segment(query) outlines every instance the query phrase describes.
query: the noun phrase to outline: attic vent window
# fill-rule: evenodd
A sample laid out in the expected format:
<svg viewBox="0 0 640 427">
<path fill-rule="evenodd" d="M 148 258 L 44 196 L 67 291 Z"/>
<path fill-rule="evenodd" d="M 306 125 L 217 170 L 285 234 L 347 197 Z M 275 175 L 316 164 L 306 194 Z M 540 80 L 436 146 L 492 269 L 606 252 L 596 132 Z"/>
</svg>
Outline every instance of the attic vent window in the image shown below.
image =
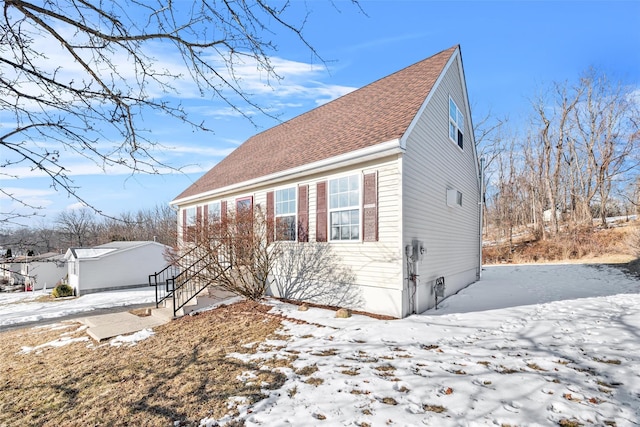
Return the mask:
<svg viewBox="0 0 640 427">
<path fill-rule="evenodd" d="M 463 150 L 464 119 L 463 115 L 451 97 L 449 99 L 449 138 L 455 143 Z"/>
</svg>

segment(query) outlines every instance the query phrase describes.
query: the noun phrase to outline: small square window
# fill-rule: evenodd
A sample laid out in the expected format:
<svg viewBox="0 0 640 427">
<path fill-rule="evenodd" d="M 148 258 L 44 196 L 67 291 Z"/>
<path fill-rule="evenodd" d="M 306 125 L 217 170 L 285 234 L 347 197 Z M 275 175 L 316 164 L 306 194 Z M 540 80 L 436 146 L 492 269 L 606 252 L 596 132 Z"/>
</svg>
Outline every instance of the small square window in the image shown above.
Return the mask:
<svg viewBox="0 0 640 427">
<path fill-rule="evenodd" d="M 461 192 L 454 189 L 447 189 L 446 194 L 446 202 L 449 207 L 453 207 L 462 206 L 462 194 Z"/>
</svg>

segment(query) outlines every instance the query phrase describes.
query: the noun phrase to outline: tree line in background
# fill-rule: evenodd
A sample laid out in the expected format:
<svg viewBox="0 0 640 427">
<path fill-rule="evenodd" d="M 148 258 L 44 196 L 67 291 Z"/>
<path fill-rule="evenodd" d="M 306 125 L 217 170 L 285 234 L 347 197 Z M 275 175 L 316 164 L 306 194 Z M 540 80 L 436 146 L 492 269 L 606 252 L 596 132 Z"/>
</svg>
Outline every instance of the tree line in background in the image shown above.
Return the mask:
<svg viewBox="0 0 640 427">
<path fill-rule="evenodd" d="M 606 75 L 590 70 L 574 83 L 554 83 L 533 100 L 530 125 L 515 130 L 509 121 L 489 116 L 477 122 L 475 130 L 479 156 L 485 159 L 484 171 L 485 199 L 484 221 L 485 239 L 506 242 L 512 249 L 516 233 L 533 240 L 551 240 L 567 231 L 592 228 L 595 220 L 606 228 L 608 216 L 637 214 L 640 206 L 640 90 L 626 87 L 607 79 Z M 123 213 L 117 218 L 97 216 L 92 209 L 64 211 L 51 224 L 0 232 L 2 246 L 24 252 L 31 250 L 45 252 L 81 246 L 91 246 L 117 240 L 154 240 L 172 246 L 176 245 L 176 213 L 169 206 L 159 205 L 154 208 L 133 213 Z"/>
<path fill-rule="evenodd" d="M 555 238 L 564 232 L 592 228 L 595 223 L 607 228 L 607 217 L 637 214 L 640 207 L 640 91 L 609 80 L 605 74 L 591 69 L 574 83 L 555 83 L 537 96 L 532 102 L 531 118 L 528 127 L 514 130 L 508 121 L 488 117 L 478 122 L 475 130 L 479 156 L 485 158 L 485 202 L 484 229 L 492 231 L 490 238 L 514 245 L 514 234 L 525 233 L 531 240 L 547 240 Z"/>
<path fill-rule="evenodd" d="M 12 255 L 16 255 L 29 253 L 33 254 L 64 251 L 70 247 L 88 247 L 116 241 L 154 241 L 171 246 L 175 246 L 177 229 L 176 211 L 168 205 L 160 204 L 150 209 L 142 209 L 136 212 L 125 212 L 116 217 L 104 217 L 97 215 L 90 209 L 67 210 L 59 214 L 52 222 L 28 228 L 19 228 L 10 230 L 0 231 L 0 241 L 6 252 L 10 250 Z"/>
</svg>

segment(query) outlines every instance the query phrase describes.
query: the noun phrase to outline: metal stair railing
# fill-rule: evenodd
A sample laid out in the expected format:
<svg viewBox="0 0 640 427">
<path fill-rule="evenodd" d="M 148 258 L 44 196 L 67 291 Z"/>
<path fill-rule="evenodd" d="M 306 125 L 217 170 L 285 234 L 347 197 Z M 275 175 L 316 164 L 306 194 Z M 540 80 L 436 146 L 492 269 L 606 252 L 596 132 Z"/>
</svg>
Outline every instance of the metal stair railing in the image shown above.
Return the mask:
<svg viewBox="0 0 640 427">
<path fill-rule="evenodd" d="M 182 265 L 188 257 L 191 257 L 197 248 L 195 246 L 175 261 L 168 265 L 161 271 L 149 275 L 149 285 L 155 287 L 155 292 L 156 308 L 158 308 L 161 303 L 168 298 L 170 298 L 175 290 L 175 277 L 179 275 L 182 270 Z"/>
<path fill-rule="evenodd" d="M 185 267 L 180 269 L 183 260 L 188 262 L 189 257 L 193 258 L 197 254 L 198 246 L 194 247 L 184 255 L 173 265 L 169 266 L 160 272 L 149 276 L 150 285 L 156 287 L 156 309 L 160 303 L 168 298 L 172 298 L 173 316 L 177 318 L 177 312 L 195 298 L 224 272 L 232 268 L 231 258 L 227 252 L 228 248 L 224 245 L 218 244 L 213 250 L 209 251 Z M 211 257 L 217 257 L 216 264 L 221 268 L 217 275 L 202 280 L 201 273 L 215 261 Z"/>
</svg>

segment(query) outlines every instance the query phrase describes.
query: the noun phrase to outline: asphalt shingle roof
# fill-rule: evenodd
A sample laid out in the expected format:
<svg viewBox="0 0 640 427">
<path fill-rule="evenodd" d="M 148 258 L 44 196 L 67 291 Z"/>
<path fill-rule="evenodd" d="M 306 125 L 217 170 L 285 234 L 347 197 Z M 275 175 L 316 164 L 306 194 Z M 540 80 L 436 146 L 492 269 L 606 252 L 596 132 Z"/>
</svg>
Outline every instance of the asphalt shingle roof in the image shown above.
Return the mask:
<svg viewBox="0 0 640 427">
<path fill-rule="evenodd" d="M 441 52 L 285 122 L 251 137 L 178 196 L 177 200 L 326 159 L 400 138 L 407 130 L 449 60 L 459 46 L 454 46 Z"/>
</svg>

